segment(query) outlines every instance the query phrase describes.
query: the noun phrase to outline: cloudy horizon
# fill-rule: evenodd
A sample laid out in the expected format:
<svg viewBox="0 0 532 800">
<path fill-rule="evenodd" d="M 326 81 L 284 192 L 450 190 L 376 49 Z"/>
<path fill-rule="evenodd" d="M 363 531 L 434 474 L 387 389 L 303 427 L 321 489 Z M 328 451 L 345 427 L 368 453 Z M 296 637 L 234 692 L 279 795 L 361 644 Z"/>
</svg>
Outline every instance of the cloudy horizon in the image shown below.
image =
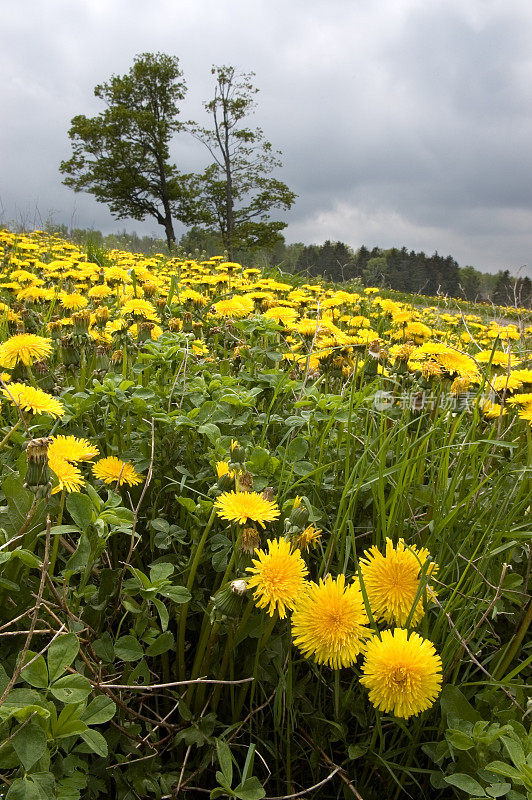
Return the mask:
<svg viewBox="0 0 532 800">
<path fill-rule="evenodd" d="M 452 256 L 463 266 L 470 264 L 483 271 L 505 270 L 532 275 L 532 7 L 522 0 L 509 4 L 500 0 L 378 0 L 312 0 L 283 3 L 278 0 L 155 0 L 149 7 L 138 0 L 28 0 L 23 4 L 5 4 L 2 13 L 2 100 L 0 221 L 42 226 L 47 219 L 74 227 L 101 229 L 105 233 L 124 229 L 161 236 L 164 231 L 153 221 L 114 220 L 107 207 L 62 185 L 58 165 L 71 154 L 68 132 L 73 115 L 96 115 L 104 106 L 93 96 L 93 86 L 128 71 L 137 53 L 158 51 L 178 56 L 189 90 L 181 109 L 182 119 L 202 119 L 202 102 L 212 95 L 211 64 L 230 64 L 245 72 L 254 71 L 258 108 L 248 124 L 262 127 L 268 140 L 284 154 L 278 175 L 298 196 L 291 211 L 278 216 L 288 223 L 284 233 L 287 242 L 321 243 L 327 239 L 344 241 L 355 249 L 360 246 L 401 247 Z M 201 145 L 185 134 L 175 137 L 171 154 L 182 171 L 199 169 L 208 162 Z"/>
</svg>

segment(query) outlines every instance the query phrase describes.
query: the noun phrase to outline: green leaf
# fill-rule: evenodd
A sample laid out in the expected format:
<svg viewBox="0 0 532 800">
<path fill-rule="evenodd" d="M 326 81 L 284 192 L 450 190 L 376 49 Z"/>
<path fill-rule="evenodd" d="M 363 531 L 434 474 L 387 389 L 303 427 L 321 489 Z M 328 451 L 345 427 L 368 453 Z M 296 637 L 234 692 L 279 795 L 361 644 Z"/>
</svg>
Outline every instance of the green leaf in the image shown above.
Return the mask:
<svg viewBox="0 0 532 800">
<path fill-rule="evenodd" d="M 72 575 L 85 569 L 91 554 L 91 546 L 87 536 L 84 532 L 80 537 L 76 550 L 72 555 L 66 564 L 63 570 L 63 574 L 68 578 Z"/>
<path fill-rule="evenodd" d="M 47 688 L 49 683 L 48 678 L 48 671 L 44 657 L 40 654 L 33 663 L 23 669 L 20 676 L 30 685 L 35 688 Z M 28 651 L 25 658 L 25 663 L 27 663 L 37 655 L 34 651 Z"/>
<path fill-rule="evenodd" d="M 69 633 L 60 636 L 52 642 L 48 650 L 47 656 L 49 679 L 50 683 L 56 681 L 65 671 L 67 667 L 71 665 L 78 653 L 79 649 L 79 643 L 77 637 L 74 633 Z"/>
<path fill-rule="evenodd" d="M 186 587 L 182 586 L 170 586 L 160 590 L 160 594 L 178 604 L 189 602 L 191 598 L 191 593 Z"/>
<path fill-rule="evenodd" d="M 146 652 L 146 656 L 158 656 L 168 651 L 174 643 L 174 635 L 169 631 L 167 631 L 156 638 L 154 642 L 147 647 Z"/>
<path fill-rule="evenodd" d="M 93 520 L 94 508 L 93 504 L 88 496 L 77 492 L 69 493 L 66 500 L 66 507 L 72 518 L 82 531 L 86 530 Z"/>
<path fill-rule="evenodd" d="M 88 679 L 78 673 L 64 676 L 51 685 L 50 690 L 55 698 L 64 703 L 79 703 L 84 701 L 92 691 L 91 685 Z"/>
<path fill-rule="evenodd" d="M 6 800 L 42 800 L 42 798 L 39 787 L 29 778 L 24 777 L 14 781 L 10 787 L 6 795 Z"/>
<path fill-rule="evenodd" d="M 470 776 L 464 773 L 456 773 L 449 776 L 445 776 L 444 780 L 449 784 L 458 788 L 474 797 L 480 798 L 485 797 L 485 793 L 483 787 L 474 779 Z"/>
<path fill-rule="evenodd" d="M 502 797 L 510 791 L 512 787 L 510 783 L 504 782 L 499 783 L 494 783 L 487 787 L 486 792 L 489 796 L 495 798 Z"/>
<path fill-rule="evenodd" d="M 216 739 L 216 748 L 218 761 L 225 779 L 226 783 L 230 786 L 232 782 L 233 772 L 233 763 L 230 749 L 226 742 L 222 739 Z"/>
<path fill-rule="evenodd" d="M 46 735 L 43 729 L 36 723 L 30 721 L 17 731 L 11 742 L 12 745 L 26 772 L 43 756 L 47 748 L 47 744 Z"/>
<path fill-rule="evenodd" d="M 485 770 L 502 775 L 518 782 L 522 784 L 523 782 L 522 777 L 519 771 L 513 767 L 501 761 L 493 761 L 485 766 Z"/>
<path fill-rule="evenodd" d="M 97 731 L 92 729 L 89 729 L 80 735 L 93 752 L 102 757 L 107 757 L 108 751 L 107 743 L 102 734 Z"/>
<path fill-rule="evenodd" d="M 92 646 L 95 653 L 102 661 L 109 663 L 114 659 L 114 647 L 112 638 L 108 632 L 106 631 L 97 639 L 93 642 Z"/>
<path fill-rule="evenodd" d="M 135 637 L 131 635 L 127 635 L 119 638 L 116 642 L 114 648 L 116 656 L 123 661 L 128 662 L 137 660 L 143 657 L 143 650 L 141 645 Z"/>
<path fill-rule="evenodd" d="M 116 705 L 111 699 L 104 695 L 99 695 L 90 702 L 80 718 L 88 725 L 102 724 L 108 722 L 114 715 L 116 711 Z"/>
<path fill-rule="evenodd" d="M 355 760 L 364 756 L 367 752 L 367 747 L 357 744 L 353 744 L 348 746 L 348 755 L 349 759 Z"/>
<path fill-rule="evenodd" d="M 474 746 L 474 742 L 471 736 L 461 731 L 449 729 L 445 735 L 450 745 L 457 750 L 471 750 Z"/>
<path fill-rule="evenodd" d="M 261 800 L 261 798 L 265 797 L 266 793 L 257 777 L 250 777 L 241 785 L 235 788 L 234 793 L 236 798 L 240 800 Z"/>
<path fill-rule="evenodd" d="M 162 563 L 153 564 L 150 568 L 150 580 L 152 584 L 156 584 L 162 581 L 168 579 L 172 575 L 175 570 L 174 564 L 167 562 L 160 562 Z"/>
<path fill-rule="evenodd" d="M 152 601 L 153 602 L 158 611 L 162 630 L 166 631 L 169 621 L 169 614 L 168 610 L 162 601 L 154 597 Z"/>
<path fill-rule="evenodd" d="M 187 510 L 192 513 L 196 510 L 196 503 L 191 498 L 183 497 L 177 497 L 177 502 Z"/>
<path fill-rule="evenodd" d="M 442 713 L 446 718 L 449 715 L 471 722 L 475 722 L 481 719 L 480 715 L 467 700 L 462 692 L 456 687 L 451 684 L 447 684 L 441 692 L 440 701 Z"/>
</svg>

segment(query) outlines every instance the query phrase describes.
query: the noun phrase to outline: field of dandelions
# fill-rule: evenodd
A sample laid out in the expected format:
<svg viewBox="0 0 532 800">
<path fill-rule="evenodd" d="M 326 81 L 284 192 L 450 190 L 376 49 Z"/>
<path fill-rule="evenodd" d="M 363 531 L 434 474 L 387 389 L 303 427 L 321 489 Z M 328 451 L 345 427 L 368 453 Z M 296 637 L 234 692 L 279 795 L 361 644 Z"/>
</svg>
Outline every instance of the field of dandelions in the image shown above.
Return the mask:
<svg viewBox="0 0 532 800">
<path fill-rule="evenodd" d="M 531 642 L 532 324 L 528 311 L 396 294 L 358 285 L 335 287 L 214 258 L 202 261 L 81 248 L 42 231 L 24 235 L 0 230 L 0 465 L 0 797 L 9 800 L 232 798 L 354 798 L 358 799 L 532 798 Z"/>
</svg>

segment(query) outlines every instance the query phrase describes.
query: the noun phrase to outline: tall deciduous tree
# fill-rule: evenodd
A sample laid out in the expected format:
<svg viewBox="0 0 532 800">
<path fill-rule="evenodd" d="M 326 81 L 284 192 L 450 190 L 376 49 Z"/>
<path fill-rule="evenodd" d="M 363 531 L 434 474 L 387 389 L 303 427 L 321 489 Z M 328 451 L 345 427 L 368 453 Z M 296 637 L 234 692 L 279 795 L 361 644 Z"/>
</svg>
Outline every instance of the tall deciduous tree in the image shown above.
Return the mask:
<svg viewBox="0 0 532 800">
<path fill-rule="evenodd" d="M 186 187 L 190 176 L 180 174 L 176 166 L 170 162 L 169 145 L 172 136 L 185 126 L 178 119 L 178 103 L 185 97 L 186 89 L 178 58 L 159 53 L 144 53 L 136 57 L 130 71 L 122 76 L 112 76 L 108 82 L 95 87 L 94 95 L 106 103 L 107 108 L 95 117 L 77 116 L 72 119 L 69 135 L 72 143 L 73 156 L 60 164 L 60 171 L 67 176 L 63 182 L 77 191 L 85 191 L 94 195 L 99 202 L 107 204 L 117 219 L 131 218 L 139 220 L 151 217 L 164 227 L 169 247 L 175 240 L 173 218 L 183 218 L 187 199 Z"/>
<path fill-rule="evenodd" d="M 297 196 L 282 182 L 271 176 L 272 171 L 281 165 L 278 152 L 273 150 L 260 128 L 250 129 L 244 121 L 255 109 L 254 97 L 258 91 L 251 81 L 255 73 L 237 73 L 232 66 L 214 66 L 211 71 L 216 80 L 213 99 L 204 104 L 212 119 L 212 128 L 194 126 L 194 134 L 204 143 L 214 160 L 200 178 L 198 187 L 201 209 L 197 208 L 194 222 L 202 223 L 219 231 L 231 259 L 237 247 L 272 247 L 287 223 L 269 220 L 272 208 L 289 209 Z"/>
</svg>

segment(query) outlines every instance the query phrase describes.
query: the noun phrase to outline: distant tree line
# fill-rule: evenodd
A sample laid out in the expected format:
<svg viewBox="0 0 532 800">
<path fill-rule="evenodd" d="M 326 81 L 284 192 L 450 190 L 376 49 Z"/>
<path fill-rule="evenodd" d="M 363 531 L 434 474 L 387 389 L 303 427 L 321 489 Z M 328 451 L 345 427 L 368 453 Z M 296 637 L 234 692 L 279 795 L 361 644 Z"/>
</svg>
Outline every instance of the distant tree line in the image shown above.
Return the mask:
<svg viewBox="0 0 532 800">
<path fill-rule="evenodd" d="M 357 251 L 345 243 L 326 241 L 323 245 L 297 243 L 287 244 L 280 233 L 268 248 L 240 248 L 234 252 L 235 259 L 246 266 L 278 268 L 287 273 L 298 274 L 309 279 L 321 277 L 335 283 L 345 283 L 358 280 L 365 286 L 376 286 L 409 293 L 417 293 L 432 296 L 439 294 L 473 301 L 491 301 L 496 304 L 532 308 L 532 281 L 527 277 L 513 277 L 508 269 L 495 273 L 482 272 L 471 266 L 460 267 L 452 256 L 431 255 L 402 248 L 383 249 L 375 247 L 370 250 L 363 245 Z M 76 228 L 48 223 L 46 229 L 85 246 L 90 242 L 98 247 L 122 249 L 147 255 L 170 252 L 164 239 L 125 231 L 104 235 L 101 231 Z M 177 248 L 172 247 L 172 254 L 203 260 L 224 253 L 224 243 L 220 234 L 200 227 L 192 227 L 177 240 Z"/>
</svg>

